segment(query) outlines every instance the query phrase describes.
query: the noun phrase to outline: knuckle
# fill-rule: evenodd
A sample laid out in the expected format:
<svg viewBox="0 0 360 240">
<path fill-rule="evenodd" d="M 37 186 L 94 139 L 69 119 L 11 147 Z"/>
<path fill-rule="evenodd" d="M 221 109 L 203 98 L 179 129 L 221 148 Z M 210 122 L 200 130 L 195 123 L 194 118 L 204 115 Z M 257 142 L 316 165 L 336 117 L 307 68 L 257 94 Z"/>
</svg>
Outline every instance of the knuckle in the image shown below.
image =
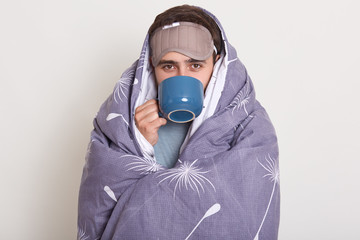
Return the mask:
<svg viewBox="0 0 360 240">
<path fill-rule="evenodd" d="M 134 118 L 135 120 L 135 122 L 139 123 L 140 122 L 140 118 L 138 114 L 135 114 Z"/>
<path fill-rule="evenodd" d="M 150 132 L 151 130 L 151 126 L 148 124 L 144 125 L 143 127 L 146 132 Z"/>
<path fill-rule="evenodd" d="M 138 106 L 135 110 L 135 114 L 140 112 L 141 111 L 141 107 L 140 109 L 141 106 Z"/>
</svg>

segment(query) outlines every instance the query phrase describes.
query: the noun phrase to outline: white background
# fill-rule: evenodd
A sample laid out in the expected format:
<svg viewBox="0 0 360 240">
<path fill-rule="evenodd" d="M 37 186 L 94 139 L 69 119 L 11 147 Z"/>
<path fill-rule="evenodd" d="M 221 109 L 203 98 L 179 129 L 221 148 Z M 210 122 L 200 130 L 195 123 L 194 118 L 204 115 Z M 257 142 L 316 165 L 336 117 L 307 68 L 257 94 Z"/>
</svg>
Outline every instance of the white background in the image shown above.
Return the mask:
<svg viewBox="0 0 360 240">
<path fill-rule="evenodd" d="M 80 179 L 93 118 L 102 103 L 111 92 L 121 73 L 139 57 L 145 35 L 155 16 L 170 7 L 185 3 L 181 1 L 124 1 L 116 0 L 9 1 L 1 0 L 0 9 L 0 135 L 0 191 L 0 239 L 76 239 L 77 199 Z M 281 191 L 282 197 L 279 239 L 360 239 L 359 217 L 360 213 L 359 175 L 360 167 L 360 121 L 359 106 L 360 76 L 359 71 L 360 57 L 360 6 L 358 0 L 308 0 L 236 1 L 222 0 L 218 1 L 189 1 L 185 2 L 206 8 L 220 19 L 231 44 L 237 49 L 239 57 L 246 67 L 255 85 L 257 97 L 267 110 L 277 131 L 280 149 Z"/>
</svg>

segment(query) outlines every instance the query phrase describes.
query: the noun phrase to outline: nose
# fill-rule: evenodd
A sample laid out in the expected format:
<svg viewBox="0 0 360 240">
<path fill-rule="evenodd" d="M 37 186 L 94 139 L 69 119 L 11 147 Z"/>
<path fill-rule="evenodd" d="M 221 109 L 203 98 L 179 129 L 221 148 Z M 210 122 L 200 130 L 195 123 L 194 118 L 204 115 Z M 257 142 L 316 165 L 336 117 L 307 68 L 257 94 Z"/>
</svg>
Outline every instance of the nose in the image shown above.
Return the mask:
<svg viewBox="0 0 360 240">
<path fill-rule="evenodd" d="M 182 66 L 178 68 L 178 76 L 185 76 L 186 74 L 186 68 Z"/>
</svg>

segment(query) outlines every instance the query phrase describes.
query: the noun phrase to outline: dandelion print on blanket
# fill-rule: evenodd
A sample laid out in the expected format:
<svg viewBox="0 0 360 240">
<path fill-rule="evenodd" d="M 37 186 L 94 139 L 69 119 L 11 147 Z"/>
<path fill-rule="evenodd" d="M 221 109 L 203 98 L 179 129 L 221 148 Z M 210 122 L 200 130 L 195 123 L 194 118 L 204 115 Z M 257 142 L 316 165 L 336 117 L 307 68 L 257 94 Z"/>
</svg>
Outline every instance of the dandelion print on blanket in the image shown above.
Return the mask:
<svg viewBox="0 0 360 240">
<path fill-rule="evenodd" d="M 99 240 L 100 238 L 101 237 L 91 238 L 90 237 L 90 236 L 86 234 L 86 224 L 84 229 L 80 227 L 78 227 L 77 238 L 77 240 L 92 240 L 90 239 Z"/>
<path fill-rule="evenodd" d="M 116 113 L 111 113 L 107 116 L 106 121 L 109 121 L 118 117 L 121 117 L 125 124 L 129 127 L 129 123 L 127 122 L 122 114 Z"/>
<path fill-rule="evenodd" d="M 228 107 L 229 108 L 233 108 L 232 110 L 232 114 L 233 114 L 235 110 L 240 110 L 238 109 L 243 108 L 247 116 L 249 115 L 247 111 L 246 106 L 249 102 L 250 96 L 249 97 L 250 92 L 249 87 L 249 83 L 247 82 L 245 87 L 240 91 L 232 102 Z"/>
<path fill-rule="evenodd" d="M 85 230 L 79 227 L 78 228 L 77 240 L 88 240 L 89 238 L 89 236 L 87 236 Z"/>
<path fill-rule="evenodd" d="M 131 162 L 125 165 L 130 168 L 127 169 L 127 171 L 133 170 L 142 172 L 140 173 L 142 174 L 147 174 L 156 172 L 164 168 L 153 159 L 149 159 L 144 157 L 141 157 L 133 155 L 124 155 L 120 157 L 123 158 L 128 158 L 130 161 Z"/>
<path fill-rule="evenodd" d="M 146 48 L 142 50 L 140 55 L 139 62 L 139 67 L 137 69 L 143 68 L 144 67 L 144 63 L 147 56 L 147 53 Z"/>
<path fill-rule="evenodd" d="M 186 238 L 185 240 L 188 240 L 193 233 L 198 227 L 202 221 L 206 218 L 211 216 L 215 214 L 221 209 L 221 205 L 218 203 L 215 204 L 209 208 L 205 214 L 200 220 L 191 232 Z"/>
<path fill-rule="evenodd" d="M 119 80 L 116 84 L 113 94 L 114 99 L 116 103 L 119 103 L 118 100 L 123 101 L 123 97 L 127 99 L 126 93 L 129 89 L 130 84 L 131 85 L 134 78 L 135 70 L 130 68 L 126 71 L 123 74 Z"/>
<path fill-rule="evenodd" d="M 271 204 L 275 189 L 277 184 L 279 184 L 279 176 L 280 178 L 278 162 L 274 159 L 268 154 L 267 158 L 266 156 L 265 159 L 266 163 L 265 164 L 261 163 L 258 159 L 257 161 L 261 166 L 262 168 L 266 170 L 267 174 L 266 174 L 262 177 L 268 177 L 271 182 L 273 182 L 273 186 L 271 194 L 265 213 L 259 228 L 255 237 L 254 236 L 254 240 L 258 240 L 259 238 L 259 233 L 261 229 L 266 217 L 269 210 L 270 204 Z"/>
<path fill-rule="evenodd" d="M 214 186 L 209 179 L 208 179 L 203 175 L 210 171 L 201 171 L 201 169 L 195 166 L 197 159 L 193 163 L 186 162 L 182 163 L 182 162 L 179 158 L 180 166 L 175 168 L 170 169 L 163 173 L 157 177 L 164 177 L 159 183 L 169 180 L 169 184 L 175 181 L 174 194 L 174 199 L 178 188 L 180 192 L 184 188 L 188 191 L 190 187 L 190 189 L 197 192 L 197 193 L 200 198 L 200 193 L 199 189 L 200 187 L 204 193 L 205 191 L 203 184 L 207 184 L 211 185 L 215 192 L 216 190 Z"/>
<path fill-rule="evenodd" d="M 109 186 L 105 186 L 104 189 L 104 190 L 110 198 L 116 202 L 117 202 L 117 200 L 114 192 L 113 192 Z"/>
</svg>

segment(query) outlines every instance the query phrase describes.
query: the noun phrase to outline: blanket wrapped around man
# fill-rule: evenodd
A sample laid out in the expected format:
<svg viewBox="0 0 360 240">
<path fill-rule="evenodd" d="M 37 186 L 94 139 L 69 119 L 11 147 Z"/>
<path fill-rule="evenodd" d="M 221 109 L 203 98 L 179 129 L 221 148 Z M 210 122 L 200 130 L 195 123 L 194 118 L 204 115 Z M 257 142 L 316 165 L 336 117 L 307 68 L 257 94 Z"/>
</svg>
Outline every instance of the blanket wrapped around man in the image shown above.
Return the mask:
<svg viewBox="0 0 360 240">
<path fill-rule="evenodd" d="M 149 44 L 147 35 L 139 60 L 126 70 L 116 85 L 113 92 L 103 104 L 94 120 L 94 130 L 92 131 L 79 192 L 78 239 L 165 239 L 277 239 L 279 220 L 280 199 L 279 182 L 278 147 L 275 131 L 265 110 L 256 99 L 253 84 L 244 66 L 238 58 L 235 50 L 228 42 L 220 23 L 212 14 L 207 12 L 217 22 L 222 32 L 224 48 L 205 94 L 205 104 L 203 113 L 192 123 L 177 162 L 173 168 L 168 169 L 158 164 L 154 156 L 144 149 L 144 139 L 140 137 L 134 122 L 135 108 L 146 101 L 145 97 L 152 91 L 150 87 L 154 78 L 149 59 Z"/>
</svg>

